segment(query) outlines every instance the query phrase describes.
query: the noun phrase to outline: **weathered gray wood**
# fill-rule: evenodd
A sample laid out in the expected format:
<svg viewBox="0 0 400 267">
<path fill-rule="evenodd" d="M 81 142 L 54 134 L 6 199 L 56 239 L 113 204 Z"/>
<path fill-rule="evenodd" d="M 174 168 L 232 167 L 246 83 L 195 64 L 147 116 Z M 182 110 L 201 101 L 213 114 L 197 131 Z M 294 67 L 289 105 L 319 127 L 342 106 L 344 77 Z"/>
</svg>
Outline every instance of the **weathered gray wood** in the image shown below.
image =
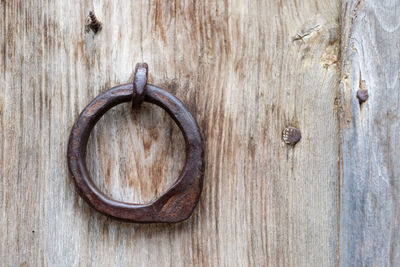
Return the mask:
<svg viewBox="0 0 400 267">
<path fill-rule="evenodd" d="M 259 0 L 207 1 L 79 1 L 10 0 L 0 2 L 1 25 L 0 156 L 0 260 L 6 266 L 310 266 L 337 266 L 339 147 L 337 115 L 334 107 L 339 77 L 338 73 L 340 2 L 331 0 L 283 1 Z M 184 223 L 173 225 L 137 225 L 115 221 L 96 212 L 78 197 L 67 170 L 66 149 L 70 129 L 79 113 L 93 97 L 111 86 L 131 81 L 135 64 L 140 61 L 148 62 L 151 83 L 162 86 L 179 97 L 193 113 L 200 125 L 205 140 L 207 162 L 204 189 L 200 204 L 191 218 Z M 175 180 L 184 161 L 184 145 L 178 129 L 163 111 L 147 104 L 137 113 L 132 113 L 128 104 L 116 107 L 99 122 L 89 142 L 88 163 L 97 184 L 112 197 L 124 201 L 145 202 L 160 194 Z M 282 142 L 281 133 L 286 125 L 294 125 L 302 131 L 302 140 L 293 148 Z M 104 25 L 99 34 L 85 33 L 85 20 L 90 10 L 94 10 Z"/>
<path fill-rule="evenodd" d="M 349 0 L 343 1 L 342 54 L 343 59 L 340 95 L 341 167 L 340 252 L 340 266 L 400 266 L 400 165 L 398 161 L 400 157 L 400 111 L 399 106 L 400 86 L 399 81 L 400 59 L 399 47 L 400 39 L 400 1 Z M 369 91 L 369 99 L 360 105 L 356 95 L 361 88 Z"/>
</svg>

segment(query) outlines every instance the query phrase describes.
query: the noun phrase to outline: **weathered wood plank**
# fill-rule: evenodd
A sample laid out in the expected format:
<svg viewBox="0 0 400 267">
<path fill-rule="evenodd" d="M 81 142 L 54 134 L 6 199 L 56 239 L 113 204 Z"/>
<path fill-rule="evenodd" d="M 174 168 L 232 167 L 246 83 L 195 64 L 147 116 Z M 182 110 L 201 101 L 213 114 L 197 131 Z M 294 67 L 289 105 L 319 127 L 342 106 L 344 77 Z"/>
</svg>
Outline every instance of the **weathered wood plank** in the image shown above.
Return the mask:
<svg viewBox="0 0 400 267">
<path fill-rule="evenodd" d="M 348 0 L 343 2 L 342 50 L 343 57 L 340 93 L 341 163 L 340 255 L 340 266 L 400 266 L 400 166 L 397 162 L 400 155 L 400 134 L 399 83 L 400 57 L 399 50 L 400 36 L 399 1 Z M 361 105 L 356 96 L 358 90 L 369 90 L 369 99 Z"/>
<path fill-rule="evenodd" d="M 231 1 L 95 1 L 13 1 L 1 1 L 1 74 L 0 107 L 1 112 L 0 257 L 5 266 L 191 266 L 337 266 L 338 206 L 338 127 L 334 104 L 339 78 L 337 64 L 338 60 L 340 3 L 328 0 L 288 1 L 235 0 Z M 188 221 L 174 225 L 137 225 L 115 221 L 97 213 L 78 197 L 67 172 L 66 153 L 69 131 L 78 114 L 93 97 L 111 86 L 131 81 L 135 63 L 143 60 L 150 65 L 150 81 L 165 88 L 179 97 L 193 113 L 200 125 L 205 139 L 207 161 L 204 191 L 198 208 Z M 163 111 L 147 104 L 139 113 L 132 113 L 128 104 L 112 109 L 99 123 L 90 139 L 88 157 L 91 172 L 100 188 L 116 199 L 139 202 L 149 201 L 172 184 L 184 162 L 184 144 L 177 128 Z M 296 126 L 301 130 L 303 138 L 294 148 L 285 145 L 281 138 L 281 132 L 288 124 Z M 99 34 L 85 33 L 85 20 L 90 10 L 94 10 L 104 25 Z"/>
</svg>

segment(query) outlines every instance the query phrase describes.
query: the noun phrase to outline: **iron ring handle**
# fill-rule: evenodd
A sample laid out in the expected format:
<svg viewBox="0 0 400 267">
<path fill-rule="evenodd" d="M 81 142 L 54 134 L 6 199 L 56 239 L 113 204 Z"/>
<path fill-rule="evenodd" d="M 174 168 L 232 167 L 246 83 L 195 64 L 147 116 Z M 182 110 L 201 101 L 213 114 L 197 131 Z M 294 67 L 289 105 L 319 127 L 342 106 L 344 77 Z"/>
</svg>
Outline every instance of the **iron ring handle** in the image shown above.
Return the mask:
<svg viewBox="0 0 400 267">
<path fill-rule="evenodd" d="M 203 143 L 197 123 L 191 114 L 178 99 L 166 91 L 156 86 L 147 84 L 145 92 L 144 101 L 158 105 L 168 113 L 179 127 L 184 136 L 186 148 L 186 160 L 185 165 L 179 177 L 171 187 L 157 199 L 148 204 L 136 204 L 117 201 L 110 198 L 100 191 L 93 182 L 86 166 L 86 147 L 91 131 L 99 119 L 111 108 L 121 103 L 131 101 L 133 93 L 133 84 L 126 84 L 112 88 L 96 97 L 82 112 L 72 128 L 69 140 L 67 156 L 69 169 L 73 180 L 81 196 L 93 207 L 101 213 L 124 220 L 140 223 L 179 222 L 188 218 L 192 213 L 199 200 L 203 185 L 204 167 L 204 156 Z"/>
</svg>

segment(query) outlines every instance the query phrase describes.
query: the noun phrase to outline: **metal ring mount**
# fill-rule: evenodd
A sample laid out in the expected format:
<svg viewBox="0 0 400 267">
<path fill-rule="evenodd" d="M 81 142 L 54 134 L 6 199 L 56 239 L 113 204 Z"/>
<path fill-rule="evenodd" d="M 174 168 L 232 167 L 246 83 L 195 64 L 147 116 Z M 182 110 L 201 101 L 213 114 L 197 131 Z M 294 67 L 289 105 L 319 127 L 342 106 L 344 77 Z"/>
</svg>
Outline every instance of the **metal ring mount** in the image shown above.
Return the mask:
<svg viewBox="0 0 400 267">
<path fill-rule="evenodd" d="M 155 104 L 166 110 L 177 124 L 182 132 L 186 143 L 186 163 L 177 181 L 162 195 L 154 201 L 148 204 L 136 204 L 117 201 L 110 198 L 101 192 L 93 182 L 86 166 L 86 147 L 91 131 L 99 119 L 111 108 L 121 103 L 131 101 L 134 90 L 134 84 L 127 84 L 112 88 L 95 98 L 82 112 L 72 128 L 69 140 L 67 157 L 70 172 L 80 194 L 90 205 L 100 212 L 113 217 L 133 222 L 144 223 L 177 222 L 187 219 L 192 213 L 199 200 L 202 189 L 204 170 L 203 142 L 196 122 L 190 113 L 178 99 L 166 91 L 153 85 L 146 85 L 144 101 Z"/>
<path fill-rule="evenodd" d="M 140 106 L 144 101 L 144 100 L 146 93 L 146 89 L 148 73 L 148 67 L 147 63 L 138 63 L 135 68 L 135 73 L 133 85 L 132 107 L 133 108 L 139 108 Z"/>
</svg>

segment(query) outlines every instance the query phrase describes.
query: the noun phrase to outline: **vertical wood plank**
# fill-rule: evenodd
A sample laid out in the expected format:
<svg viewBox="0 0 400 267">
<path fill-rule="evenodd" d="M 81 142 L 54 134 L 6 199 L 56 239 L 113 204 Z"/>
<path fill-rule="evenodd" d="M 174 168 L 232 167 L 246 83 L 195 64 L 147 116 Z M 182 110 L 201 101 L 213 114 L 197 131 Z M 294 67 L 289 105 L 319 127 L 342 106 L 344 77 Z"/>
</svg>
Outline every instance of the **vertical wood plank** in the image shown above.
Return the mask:
<svg viewBox="0 0 400 267">
<path fill-rule="evenodd" d="M 399 155 L 400 137 L 398 133 L 400 128 L 399 85 L 400 54 L 398 52 L 400 40 L 400 21 L 398 15 L 400 1 L 363 1 L 349 0 L 342 3 L 343 17 L 343 40 L 342 45 L 343 57 L 340 92 L 341 166 L 340 251 L 340 266 L 400 266 L 400 166 L 397 162 Z M 368 90 L 369 99 L 361 105 L 356 96 L 358 90 Z"/>
<path fill-rule="evenodd" d="M 1 1 L 1 63 L 0 119 L 1 125 L 0 256 L 6 266 L 244 266 L 337 266 L 338 206 L 338 169 L 339 140 L 335 100 L 339 78 L 338 70 L 340 1 L 319 0 L 293 1 L 240 0 L 226 1 L 159 1 L 15 1 Z M 70 129 L 79 113 L 91 99 L 111 86 L 131 81 L 135 64 L 140 61 L 148 62 L 151 83 L 164 87 L 181 99 L 197 119 L 205 139 L 207 163 L 204 190 L 199 206 L 189 221 L 172 225 L 138 225 L 115 221 L 96 212 L 80 199 L 68 175 L 66 160 L 66 148 Z M 136 202 L 146 202 L 159 195 L 174 182 L 184 162 L 184 143 L 178 129 L 164 112 L 154 106 L 146 105 L 137 113 L 132 112 L 128 104 L 116 107 L 101 119 L 89 141 L 88 162 L 96 184 L 114 199 Z M 281 139 L 281 132 L 287 124 L 299 127 L 303 139 L 294 147 L 287 146 Z M 99 33 L 85 32 L 85 21 L 90 10 L 94 10 L 104 27 Z"/>
</svg>

